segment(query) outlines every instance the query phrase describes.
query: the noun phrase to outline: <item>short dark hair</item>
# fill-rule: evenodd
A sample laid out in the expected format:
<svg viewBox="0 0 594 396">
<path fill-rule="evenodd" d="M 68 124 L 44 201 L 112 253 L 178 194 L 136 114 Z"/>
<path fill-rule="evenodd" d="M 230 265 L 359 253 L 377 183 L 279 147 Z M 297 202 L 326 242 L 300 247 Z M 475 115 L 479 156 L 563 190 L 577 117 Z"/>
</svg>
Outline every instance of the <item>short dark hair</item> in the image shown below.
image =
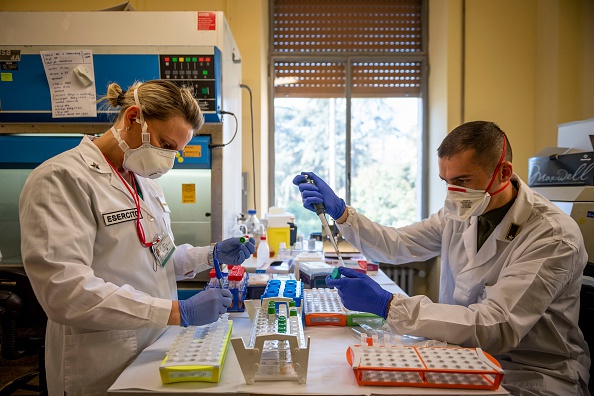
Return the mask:
<svg viewBox="0 0 594 396">
<path fill-rule="evenodd" d="M 446 136 L 437 150 L 438 158 L 449 158 L 464 151 L 473 150 L 476 162 L 482 168 L 488 173 L 494 172 L 503 150 L 504 138 L 506 142 L 506 152 L 503 160 L 512 162 L 512 148 L 506 135 L 496 123 L 485 121 L 471 121 L 463 124 L 455 128 Z"/>
</svg>

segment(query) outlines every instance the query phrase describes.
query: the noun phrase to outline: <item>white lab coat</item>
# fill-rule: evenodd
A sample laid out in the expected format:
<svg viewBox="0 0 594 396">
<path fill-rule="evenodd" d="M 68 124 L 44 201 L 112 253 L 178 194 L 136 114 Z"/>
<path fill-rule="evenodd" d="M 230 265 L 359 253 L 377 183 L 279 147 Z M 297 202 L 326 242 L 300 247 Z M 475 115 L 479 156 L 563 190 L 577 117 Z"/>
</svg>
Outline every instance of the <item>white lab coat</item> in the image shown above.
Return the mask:
<svg viewBox="0 0 594 396">
<path fill-rule="evenodd" d="M 441 255 L 441 271 L 439 305 L 425 296 L 395 297 L 389 309 L 388 322 L 397 333 L 438 339 L 468 347 L 480 347 L 495 356 L 505 370 L 504 385 L 513 394 L 544 394 L 567 395 L 587 394 L 590 360 L 588 349 L 578 325 L 581 279 L 587 256 L 580 230 L 572 219 L 514 175 L 513 179 L 519 188 L 518 196 L 509 211 L 477 253 L 477 217 L 461 222 L 445 218 L 442 210 L 420 222 L 399 229 L 378 225 L 350 208 L 347 222 L 338 226 L 343 236 L 367 257 L 381 262 L 397 264 L 414 261 L 423 261 Z M 516 237 L 510 236 L 510 227 L 513 223 L 520 227 Z"/>
<path fill-rule="evenodd" d="M 141 246 L 133 220 L 117 222 L 106 216 L 129 210 L 136 211 L 131 195 L 109 165 L 91 138 L 85 137 L 77 147 L 48 160 L 32 172 L 26 182 L 20 197 L 20 219 L 23 263 L 36 295 L 48 317 L 45 348 L 48 390 L 50 395 L 96 395 L 105 394 L 108 388 L 141 351 L 155 341 L 166 328 L 171 309 L 171 300 L 177 300 L 176 280 L 207 268 L 207 257 L 210 247 L 194 248 L 189 245 L 179 246 L 164 268 L 159 267 L 154 270 L 155 262 L 149 249 Z M 146 237 L 149 241 L 158 233 L 170 230 L 170 218 L 161 188 L 154 180 L 138 178 L 144 198 L 141 202 L 142 221 Z"/>
</svg>

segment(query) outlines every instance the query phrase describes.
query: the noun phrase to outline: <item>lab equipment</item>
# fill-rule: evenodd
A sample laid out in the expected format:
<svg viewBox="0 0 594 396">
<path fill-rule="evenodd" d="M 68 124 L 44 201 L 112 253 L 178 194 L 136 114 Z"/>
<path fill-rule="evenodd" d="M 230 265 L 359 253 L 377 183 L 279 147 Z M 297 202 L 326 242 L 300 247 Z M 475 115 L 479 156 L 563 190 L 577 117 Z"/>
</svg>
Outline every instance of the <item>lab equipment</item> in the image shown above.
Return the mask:
<svg viewBox="0 0 594 396">
<path fill-rule="evenodd" d="M 247 384 L 252 384 L 257 381 L 294 380 L 301 384 L 305 384 L 307 380 L 307 375 L 310 345 L 310 337 L 305 338 L 301 316 L 301 307 L 291 307 L 292 299 L 284 297 L 276 297 L 274 298 L 263 298 L 261 308 L 255 308 L 252 300 L 246 300 L 245 304 L 252 323 L 252 328 L 247 346 L 242 338 L 232 338 L 231 342 Z"/>
<path fill-rule="evenodd" d="M 325 325 L 346 326 L 347 322 L 347 318 L 346 311 L 343 305 L 336 289 L 318 288 L 304 290 L 304 310 L 305 322 L 306 326 Z"/>
<path fill-rule="evenodd" d="M 550 185 L 534 183 L 531 177 L 529 183 L 535 191 L 543 195 L 576 221 L 581 231 L 588 256 L 588 262 L 591 272 L 594 264 L 594 186 L 585 184 L 584 179 L 591 176 L 594 166 L 589 159 L 592 155 L 593 141 L 594 119 L 559 124 L 558 129 L 557 144 L 558 148 L 570 148 L 574 151 L 578 151 L 584 155 L 577 165 L 581 164 L 580 171 L 575 174 L 571 174 L 568 169 L 559 169 L 557 174 L 545 175 L 551 181 Z M 552 183 L 559 180 L 559 184 L 563 181 L 566 185 L 556 185 Z M 530 168 L 531 173 L 538 173 L 539 169 Z"/>
<path fill-rule="evenodd" d="M 252 237 L 256 240 L 256 248 L 258 247 L 260 242 L 260 238 L 263 232 L 263 226 L 257 216 L 257 211 L 251 208 L 248 212 L 248 216 L 244 224 L 245 224 L 247 234 Z"/>
<path fill-rule="evenodd" d="M 358 385 L 401 386 L 496 390 L 501 383 L 504 373 L 498 362 L 490 355 L 479 348 L 439 347 L 413 347 L 398 345 L 393 345 L 388 342 L 380 342 L 376 334 L 371 342 L 360 345 L 351 345 L 347 350 L 347 361 L 352 366 Z"/>
<path fill-rule="evenodd" d="M 304 283 L 305 287 L 310 289 L 317 288 L 326 288 L 326 277 L 332 273 L 334 267 L 322 261 L 299 261 L 299 274 L 300 280 Z"/>
<path fill-rule="evenodd" d="M 281 244 L 284 243 L 285 247 L 290 246 L 290 224 L 294 223 L 295 218 L 294 214 L 285 211 L 285 209 L 280 207 L 270 207 L 265 215 L 265 219 L 267 223 L 267 229 L 266 231 L 268 243 L 272 252 L 279 252 Z"/>
<path fill-rule="evenodd" d="M 261 297 L 261 303 L 263 307 L 265 299 L 286 298 L 293 300 L 297 307 L 301 307 L 304 294 L 304 287 L 302 282 L 297 280 L 287 280 L 273 279 L 269 281 L 265 290 Z"/>
<path fill-rule="evenodd" d="M 10 70 L 3 70 L 2 76 L 10 79 L 10 83 L 0 83 L 0 134 L 7 133 L 2 139 L 23 139 L 23 143 L 6 140 L 0 141 L 0 159 L 3 163 L 0 178 L 3 191 L 0 208 L 0 243 L 6 263 L 20 265 L 18 211 L 18 196 L 31 169 L 50 157 L 77 145 L 81 138 L 80 134 L 101 134 L 117 114 L 97 107 L 97 117 L 52 118 L 52 96 L 39 51 L 71 51 L 90 50 L 94 69 L 86 68 L 94 80 L 94 99 L 104 96 L 109 82 L 117 82 L 125 88 L 140 80 L 165 79 L 191 90 L 204 113 L 206 123 L 176 159 L 174 169 L 159 179 L 171 212 L 172 231 L 177 246 L 187 242 L 197 247 L 222 240 L 235 222 L 236 214 L 241 211 L 241 198 L 236 189 L 241 185 L 241 122 L 235 140 L 223 150 L 209 148 L 230 141 L 236 129 L 235 123 L 222 115 L 218 110 L 232 112 L 241 120 L 241 57 L 223 13 L 194 11 L 121 13 L 95 11 L 91 12 L 0 12 L 0 47 L 14 55 Z M 40 138 L 53 140 L 76 139 L 76 144 L 68 144 L 57 152 L 42 144 L 39 151 L 31 149 Z M 117 40 L 98 33 L 106 26 L 119 26 L 120 34 Z M 33 158 L 31 167 L 23 167 L 22 161 L 16 164 L 5 159 L 8 152 L 17 157 Z M 206 18 L 210 21 L 208 29 L 197 28 L 196 18 Z"/>
<path fill-rule="evenodd" d="M 335 239 L 333 234 L 330 229 L 328 222 L 325 215 L 325 206 L 321 203 L 312 204 L 316 213 L 319 217 L 321 221 L 324 230 L 328 236 L 331 242 L 339 262 L 342 267 L 344 264 Z M 340 275 L 337 269 L 335 269 L 330 276 L 334 279 L 340 278 Z M 305 182 L 311 184 L 315 184 L 313 179 L 305 175 Z"/>
<path fill-rule="evenodd" d="M 260 241 L 257 250 L 257 258 L 258 268 L 264 267 L 265 266 L 269 263 L 270 257 L 270 248 L 267 242 L 267 239 L 265 234 L 260 237 Z"/>
<path fill-rule="evenodd" d="M 162 384 L 189 381 L 219 382 L 229 345 L 232 329 L 232 321 L 228 319 L 228 314 L 224 314 L 222 318 L 215 322 L 201 326 L 181 327 L 178 335 L 172 344 L 159 368 Z"/>
<path fill-rule="evenodd" d="M 327 278 L 326 283 L 328 287 L 335 287 L 339 290 L 346 308 L 353 310 L 373 313 L 386 319 L 388 308 L 388 304 L 393 294 L 385 290 L 376 282 L 368 276 L 360 273 L 349 268 L 339 267 L 338 269 L 343 278 L 337 279 Z"/>
<path fill-rule="evenodd" d="M 232 299 L 231 304 L 227 307 L 227 312 L 242 312 L 245 310 L 244 301 L 247 295 L 247 288 L 250 276 L 242 265 L 235 265 L 233 266 L 228 266 L 228 273 L 221 272 L 221 280 L 218 279 L 215 268 L 212 269 L 209 274 L 210 280 L 205 287 L 205 290 L 213 288 L 220 288 L 229 290 Z"/>
</svg>

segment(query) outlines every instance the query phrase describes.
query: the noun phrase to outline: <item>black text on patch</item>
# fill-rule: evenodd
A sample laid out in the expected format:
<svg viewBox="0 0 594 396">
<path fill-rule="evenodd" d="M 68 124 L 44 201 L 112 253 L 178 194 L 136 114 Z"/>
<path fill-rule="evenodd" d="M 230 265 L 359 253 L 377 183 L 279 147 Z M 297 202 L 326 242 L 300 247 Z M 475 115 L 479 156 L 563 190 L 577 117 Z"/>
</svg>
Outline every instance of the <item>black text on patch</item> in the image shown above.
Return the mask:
<svg viewBox="0 0 594 396">
<path fill-rule="evenodd" d="M 107 213 L 102 215 L 106 226 L 110 226 L 111 225 L 129 221 L 136 220 L 137 216 L 137 209 L 127 209 L 120 211 Z M 142 213 L 140 217 L 142 219 Z"/>
</svg>

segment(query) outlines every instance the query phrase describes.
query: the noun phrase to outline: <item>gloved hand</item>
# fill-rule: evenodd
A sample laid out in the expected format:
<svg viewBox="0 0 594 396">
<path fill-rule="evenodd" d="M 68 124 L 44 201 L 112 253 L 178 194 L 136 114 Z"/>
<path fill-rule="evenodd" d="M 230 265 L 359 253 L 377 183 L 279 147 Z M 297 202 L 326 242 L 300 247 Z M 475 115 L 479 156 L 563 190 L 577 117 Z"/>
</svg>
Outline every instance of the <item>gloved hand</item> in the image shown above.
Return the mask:
<svg viewBox="0 0 594 396">
<path fill-rule="evenodd" d="M 193 296 L 185 300 L 179 300 L 179 305 L 181 320 L 181 326 L 186 327 L 192 325 L 198 326 L 213 322 L 219 319 L 219 315 L 226 313 L 232 301 L 232 295 L 230 291 L 226 289 L 211 288 L 200 292 Z"/>
<path fill-rule="evenodd" d="M 255 252 L 255 241 L 253 237 L 250 237 L 249 240 L 244 243 L 240 242 L 239 238 L 233 237 L 216 243 L 214 250 L 213 257 L 222 263 L 229 264 L 241 264 Z"/>
<path fill-rule="evenodd" d="M 301 172 L 301 174 L 296 176 L 293 180 L 293 184 L 298 186 L 302 196 L 303 206 L 311 211 L 315 212 L 313 205 L 321 203 L 324 205 L 326 211 L 332 218 L 337 219 L 343 214 L 346 208 L 345 201 L 337 196 L 331 188 L 320 178 L 312 172 Z M 313 180 L 315 184 L 306 183 L 306 174 L 308 178 Z"/>
<path fill-rule="evenodd" d="M 373 313 L 386 319 L 389 307 L 388 304 L 393 294 L 385 290 L 376 282 L 368 276 L 349 268 L 343 267 L 338 267 L 339 272 L 345 277 L 333 280 L 329 275 L 326 279 L 326 285 L 329 287 L 336 287 L 345 307 L 351 310 Z"/>
</svg>

